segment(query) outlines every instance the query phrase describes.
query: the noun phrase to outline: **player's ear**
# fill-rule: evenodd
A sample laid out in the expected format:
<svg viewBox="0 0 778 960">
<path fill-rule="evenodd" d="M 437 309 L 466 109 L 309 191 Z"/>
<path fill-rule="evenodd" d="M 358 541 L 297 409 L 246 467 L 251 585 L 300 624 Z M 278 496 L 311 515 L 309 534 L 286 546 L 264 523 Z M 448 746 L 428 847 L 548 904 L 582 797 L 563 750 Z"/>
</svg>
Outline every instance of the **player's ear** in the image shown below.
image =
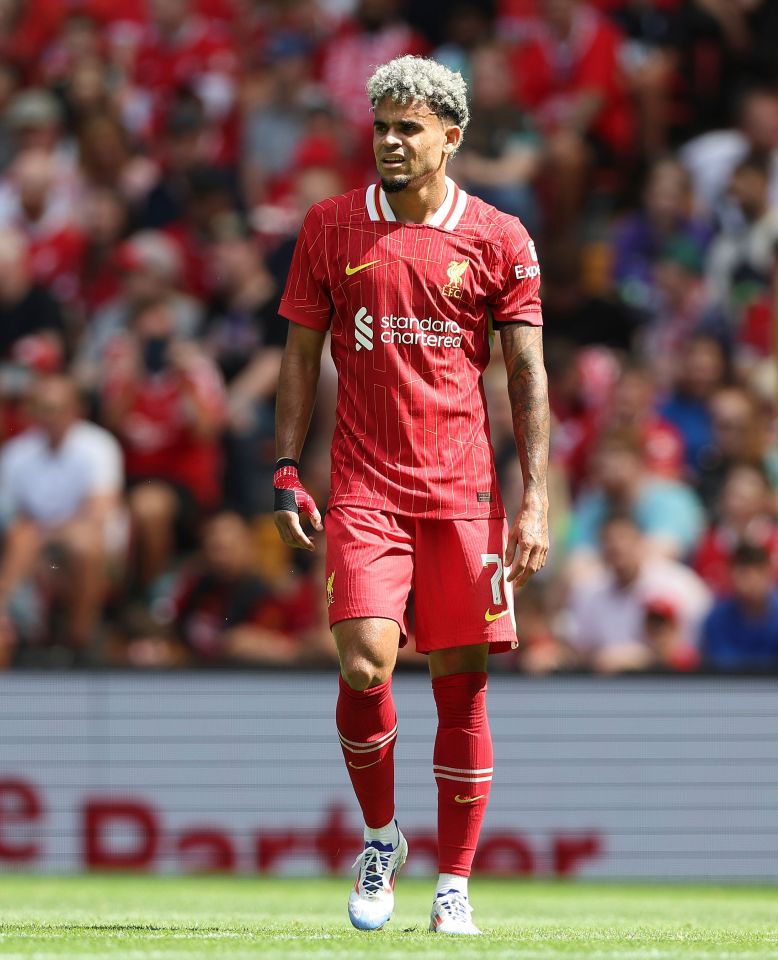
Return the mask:
<svg viewBox="0 0 778 960">
<path fill-rule="evenodd" d="M 449 156 L 453 155 L 461 144 L 462 136 L 462 129 L 456 125 L 450 125 L 445 128 L 444 133 L 445 138 L 443 150 L 445 155 Z"/>
</svg>

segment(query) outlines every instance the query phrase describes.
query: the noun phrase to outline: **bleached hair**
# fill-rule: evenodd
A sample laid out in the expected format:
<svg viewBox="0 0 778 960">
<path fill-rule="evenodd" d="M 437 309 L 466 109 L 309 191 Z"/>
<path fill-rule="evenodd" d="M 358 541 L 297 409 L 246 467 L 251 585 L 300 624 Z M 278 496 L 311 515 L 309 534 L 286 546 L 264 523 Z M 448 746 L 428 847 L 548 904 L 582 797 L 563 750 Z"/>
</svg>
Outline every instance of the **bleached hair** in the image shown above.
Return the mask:
<svg viewBox="0 0 778 960">
<path fill-rule="evenodd" d="M 467 101 L 467 86 L 461 74 L 453 71 L 435 60 L 411 55 L 407 55 L 392 60 L 378 68 L 367 82 L 367 93 L 373 108 L 385 96 L 400 104 L 415 100 L 424 101 L 435 114 L 443 120 L 453 121 L 464 131 L 469 122 L 469 111 Z"/>
</svg>

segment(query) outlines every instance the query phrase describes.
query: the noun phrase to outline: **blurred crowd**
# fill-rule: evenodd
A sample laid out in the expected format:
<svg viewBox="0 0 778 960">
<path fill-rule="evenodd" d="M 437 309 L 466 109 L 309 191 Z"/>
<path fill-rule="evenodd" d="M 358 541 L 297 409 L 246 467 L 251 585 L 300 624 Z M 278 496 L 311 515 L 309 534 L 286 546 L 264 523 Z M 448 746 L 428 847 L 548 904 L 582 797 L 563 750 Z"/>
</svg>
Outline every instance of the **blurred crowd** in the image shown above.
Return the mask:
<svg viewBox="0 0 778 960">
<path fill-rule="evenodd" d="M 322 538 L 315 554 L 289 554 L 272 524 L 273 401 L 287 324 L 276 312 L 301 220 L 311 202 L 372 181 L 371 118 L 363 84 L 375 66 L 403 53 L 429 54 L 463 73 L 471 90 L 472 122 L 450 172 L 468 191 L 523 219 L 535 238 L 543 267 L 546 354 L 553 416 L 551 479 L 553 546 L 549 566 L 516 596 L 521 649 L 495 662 L 496 669 L 528 671 L 757 671 L 778 669 L 778 55 L 778 4 L 766 0 L 319 0 L 0 0 L 0 667 L 314 665 L 335 659 L 326 621 Z M 485 375 L 495 453 L 508 511 L 516 512 L 522 491 L 501 360 L 497 354 Z M 301 474 L 321 507 L 327 499 L 335 372 L 326 364 Z"/>
</svg>

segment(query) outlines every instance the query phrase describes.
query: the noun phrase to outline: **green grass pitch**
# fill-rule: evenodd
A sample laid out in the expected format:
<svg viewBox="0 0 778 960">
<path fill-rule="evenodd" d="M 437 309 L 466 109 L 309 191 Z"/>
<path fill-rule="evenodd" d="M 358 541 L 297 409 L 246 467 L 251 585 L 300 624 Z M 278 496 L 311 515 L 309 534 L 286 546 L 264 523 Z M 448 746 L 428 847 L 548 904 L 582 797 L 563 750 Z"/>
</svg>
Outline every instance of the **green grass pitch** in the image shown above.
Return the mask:
<svg viewBox="0 0 778 960">
<path fill-rule="evenodd" d="M 384 931 L 367 934 L 350 929 L 345 908 L 350 880 L 319 880 L 97 876 L 59 878 L 6 875 L 0 878 L 0 956 L 5 960 L 51 960 L 100 957 L 127 960 L 187 960 L 191 958 L 342 960 L 353 957 L 393 960 L 472 958 L 539 960 L 555 958 L 639 960 L 778 958 L 778 889 L 498 881 L 473 879 L 471 895 L 484 938 L 455 940 L 426 933 L 432 883 L 403 877 L 398 884 L 396 916 Z"/>
</svg>

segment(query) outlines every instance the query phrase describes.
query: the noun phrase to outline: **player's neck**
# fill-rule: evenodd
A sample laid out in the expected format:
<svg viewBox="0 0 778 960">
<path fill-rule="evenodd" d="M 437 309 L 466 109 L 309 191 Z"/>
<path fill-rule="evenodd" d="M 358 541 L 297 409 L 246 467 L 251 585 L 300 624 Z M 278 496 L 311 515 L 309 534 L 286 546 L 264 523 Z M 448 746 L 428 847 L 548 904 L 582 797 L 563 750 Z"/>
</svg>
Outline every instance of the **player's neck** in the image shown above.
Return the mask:
<svg viewBox="0 0 778 960">
<path fill-rule="evenodd" d="M 396 193 L 385 193 L 387 200 L 398 222 L 423 224 L 430 221 L 445 200 L 447 192 L 445 174 L 442 170 L 440 174 L 426 180 L 417 188 L 412 185 L 403 190 Z"/>
</svg>

